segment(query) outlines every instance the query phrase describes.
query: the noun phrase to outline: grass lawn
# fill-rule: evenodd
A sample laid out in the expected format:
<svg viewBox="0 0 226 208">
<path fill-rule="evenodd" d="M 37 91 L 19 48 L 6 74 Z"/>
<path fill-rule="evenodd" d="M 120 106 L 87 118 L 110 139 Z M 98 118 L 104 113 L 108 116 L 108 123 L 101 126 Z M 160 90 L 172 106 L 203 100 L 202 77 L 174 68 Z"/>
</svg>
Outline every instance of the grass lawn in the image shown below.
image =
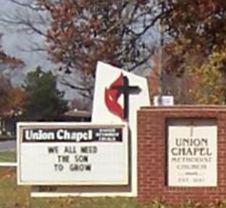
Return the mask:
<svg viewBox="0 0 226 208">
<path fill-rule="evenodd" d="M 12 150 L 8 151 L 0 152 L 0 162 L 16 162 L 16 151 L 15 150 Z"/>
<path fill-rule="evenodd" d="M 48 198 L 30 198 L 30 187 L 26 186 L 17 186 L 16 181 L 16 168 L 0 168 L 0 208 L 121 208 L 119 207 L 126 208 L 135 208 L 139 207 L 137 203 L 132 199 L 124 198 Z"/>
<path fill-rule="evenodd" d="M 205 208 L 209 207 L 213 208 L 217 207 L 218 208 L 226 208 L 226 204 L 220 204 L 217 206 L 209 205 L 209 206 L 198 204 L 191 204 L 191 203 L 175 206 L 164 205 L 159 203 L 154 203 L 147 205 L 139 205 L 134 199 L 126 198 L 109 198 L 105 197 L 101 198 L 50 198 L 30 198 L 30 187 L 26 186 L 17 186 L 16 181 L 16 168 L 5 168 L 1 167 L 0 170 L 0 208 Z"/>
</svg>

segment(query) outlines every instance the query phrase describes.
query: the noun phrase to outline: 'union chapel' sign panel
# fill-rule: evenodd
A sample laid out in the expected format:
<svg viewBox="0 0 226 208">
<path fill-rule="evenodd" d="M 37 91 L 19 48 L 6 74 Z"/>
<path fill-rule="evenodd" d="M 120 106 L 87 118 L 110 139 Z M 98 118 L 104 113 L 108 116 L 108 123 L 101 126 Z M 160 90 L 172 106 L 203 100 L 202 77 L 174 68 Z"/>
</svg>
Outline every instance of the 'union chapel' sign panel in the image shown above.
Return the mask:
<svg viewBox="0 0 226 208">
<path fill-rule="evenodd" d="M 168 122 L 168 186 L 183 186 L 210 187 L 217 186 L 217 126 L 215 120 L 203 120 L 182 119 L 178 120 L 172 120 Z"/>
<path fill-rule="evenodd" d="M 117 185 L 128 184 L 128 154 L 127 131 L 126 127 L 123 125 L 98 125 L 71 123 L 20 123 L 18 126 L 18 151 L 18 160 L 19 164 L 18 173 L 18 184 L 41 185 L 113 185 Z"/>
</svg>

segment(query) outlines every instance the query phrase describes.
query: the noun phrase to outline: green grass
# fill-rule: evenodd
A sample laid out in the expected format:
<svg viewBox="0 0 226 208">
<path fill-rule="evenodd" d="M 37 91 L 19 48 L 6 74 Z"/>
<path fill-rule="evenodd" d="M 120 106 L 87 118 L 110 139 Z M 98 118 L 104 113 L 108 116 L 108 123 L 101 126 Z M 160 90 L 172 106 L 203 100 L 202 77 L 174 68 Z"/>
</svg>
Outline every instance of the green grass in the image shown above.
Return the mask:
<svg viewBox="0 0 226 208">
<path fill-rule="evenodd" d="M 139 206 L 134 199 L 124 198 L 78 198 L 80 197 L 72 198 L 31 198 L 30 193 L 31 189 L 27 186 L 17 186 L 16 181 L 16 168 L 0 168 L 0 208 L 121 208 L 138 208 Z"/>
<path fill-rule="evenodd" d="M 137 203 L 134 199 L 128 198 L 110 198 L 106 197 L 98 198 L 81 198 L 77 197 L 73 198 L 30 198 L 30 187 L 26 186 L 17 186 L 16 181 L 16 168 L 0 168 L 0 208 L 208 208 L 206 207 L 213 208 L 226 208 L 226 204 L 223 203 L 215 206 L 211 205 L 207 205 L 197 204 L 188 203 L 176 206 L 165 205 L 157 202 L 146 205 L 141 205 Z"/>
<path fill-rule="evenodd" d="M 16 151 L 15 150 L 12 150 L 8 151 L 0 152 L 0 162 L 16 162 Z"/>
</svg>

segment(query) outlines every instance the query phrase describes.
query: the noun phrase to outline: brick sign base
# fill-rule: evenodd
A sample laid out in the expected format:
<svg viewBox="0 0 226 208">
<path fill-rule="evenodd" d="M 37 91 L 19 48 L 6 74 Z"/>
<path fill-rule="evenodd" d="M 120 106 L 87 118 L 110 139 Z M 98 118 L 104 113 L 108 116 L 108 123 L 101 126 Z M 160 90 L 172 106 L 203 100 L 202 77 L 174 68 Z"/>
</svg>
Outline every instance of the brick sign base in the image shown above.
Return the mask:
<svg viewBox="0 0 226 208">
<path fill-rule="evenodd" d="M 172 204 L 181 203 L 188 201 L 211 203 L 209 202 L 215 203 L 218 201 L 222 201 L 226 199 L 226 108 L 221 106 L 176 106 L 172 107 L 144 107 L 138 111 L 138 199 L 142 202 L 149 202 L 155 200 Z M 167 180 L 168 173 L 167 162 L 167 124 L 170 119 L 201 119 L 205 120 L 212 119 L 216 120 L 217 130 L 217 163 L 216 174 L 217 181 L 216 186 L 212 187 L 204 186 L 206 187 L 193 187 L 181 186 L 177 187 L 169 186 Z"/>
</svg>

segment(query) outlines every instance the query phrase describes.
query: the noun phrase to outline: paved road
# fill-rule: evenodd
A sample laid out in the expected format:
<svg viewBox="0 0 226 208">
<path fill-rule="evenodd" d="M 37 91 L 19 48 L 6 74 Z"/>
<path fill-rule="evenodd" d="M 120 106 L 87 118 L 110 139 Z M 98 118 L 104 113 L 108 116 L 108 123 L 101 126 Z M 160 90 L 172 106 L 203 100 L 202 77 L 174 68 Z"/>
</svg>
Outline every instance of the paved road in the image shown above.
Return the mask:
<svg viewBox="0 0 226 208">
<path fill-rule="evenodd" d="M 0 152 L 7 151 L 7 150 L 16 149 L 16 141 L 15 140 L 13 141 L 4 141 L 0 142 Z"/>
</svg>

